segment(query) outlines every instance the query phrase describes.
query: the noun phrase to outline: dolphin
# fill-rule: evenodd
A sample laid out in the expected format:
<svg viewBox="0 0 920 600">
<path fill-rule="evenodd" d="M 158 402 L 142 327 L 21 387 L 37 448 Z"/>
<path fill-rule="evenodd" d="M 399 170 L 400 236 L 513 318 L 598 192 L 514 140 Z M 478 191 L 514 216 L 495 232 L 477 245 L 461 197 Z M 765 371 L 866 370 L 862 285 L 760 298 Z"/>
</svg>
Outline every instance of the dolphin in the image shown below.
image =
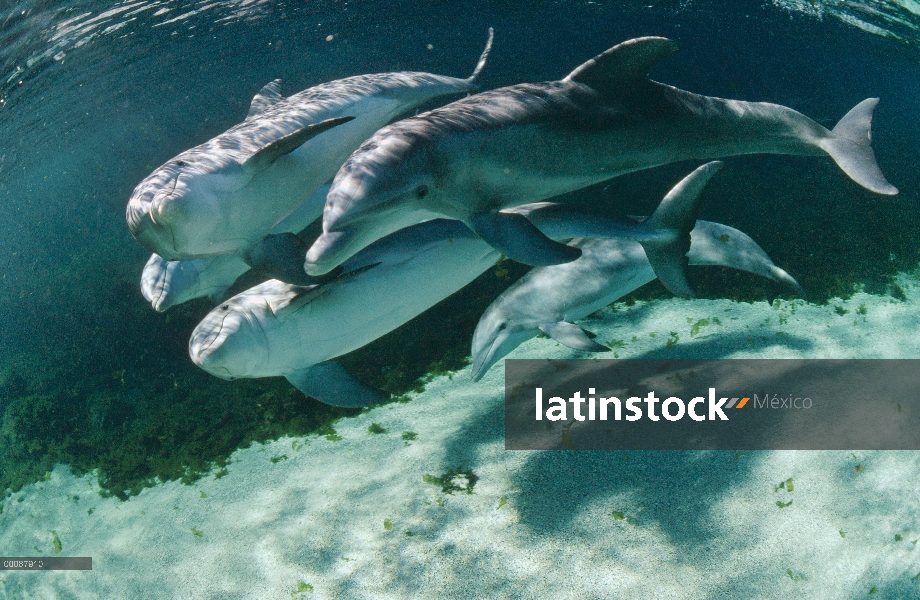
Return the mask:
<svg viewBox="0 0 920 600">
<path fill-rule="evenodd" d="M 535 268 L 502 293 L 483 313 L 473 335 L 471 377 L 476 382 L 496 363 L 524 342 L 542 333 L 571 348 L 586 351 L 609 351 L 608 347 L 591 340 L 593 336 L 574 323 L 655 279 L 645 252 L 640 244 L 624 239 L 588 239 L 572 239 L 571 244 L 583 251 L 579 258 L 569 263 Z M 724 266 L 756 274 L 791 287 L 804 297 L 804 291 L 794 278 L 776 265 L 756 242 L 738 229 L 712 222 L 698 220 L 692 232 L 688 256 L 689 264 Z"/>
<path fill-rule="evenodd" d="M 284 99 L 280 92 L 280 79 L 269 83 L 254 97 L 246 120 L 212 139 L 177 155 L 146 177 L 134 190 L 125 212 L 131 234 L 146 248 L 167 260 L 184 260 L 234 253 L 242 254 L 333 176 L 352 151 L 376 130 L 403 113 L 435 97 L 475 90 L 492 45 L 493 33 L 490 28 L 488 41 L 471 77 L 462 79 L 420 72 L 400 72 L 355 76 L 318 85 Z"/>
<path fill-rule="evenodd" d="M 208 297 L 218 303 L 233 283 L 250 268 L 241 258 L 233 254 L 207 258 L 179 261 L 168 261 L 153 253 L 145 266 L 141 278 L 141 293 L 157 312 L 163 312 L 174 306 L 195 298 Z"/>
<path fill-rule="evenodd" d="M 381 395 L 358 384 L 332 359 L 357 349 L 395 329 L 468 284 L 498 261 L 501 254 L 465 225 L 457 220 L 434 219 L 397 231 L 372 244 L 342 264 L 342 274 L 322 284 L 298 286 L 270 280 L 237 295 L 210 312 L 193 331 L 188 348 L 193 362 L 220 379 L 251 378 L 283 375 L 301 391 L 325 403 L 343 406 L 362 406 L 378 402 Z M 677 268 L 663 264 L 657 267 L 679 289 L 686 284 L 680 266 L 698 210 L 700 189 L 721 165 L 714 162 L 700 167 L 676 186 L 644 224 L 585 213 L 576 208 L 545 203 L 516 207 L 513 213 L 527 219 L 552 238 L 566 239 L 584 234 L 622 236 L 633 239 L 663 263 L 675 261 Z"/>
<path fill-rule="evenodd" d="M 578 67 L 561 81 L 516 85 L 480 93 L 383 128 L 362 144 L 336 173 L 323 215 L 323 233 L 307 253 L 304 268 L 311 276 L 325 273 L 371 242 L 402 227 L 436 215 L 461 220 L 506 256 L 530 265 L 558 264 L 578 258 L 578 250 L 548 239 L 526 221 L 499 211 L 504 208 L 544 199 L 610 179 L 618 175 L 677 161 L 756 153 L 829 155 L 850 178 L 868 189 L 881 194 L 896 194 L 898 190 L 884 179 L 870 144 L 871 116 L 879 99 L 871 98 L 858 103 L 831 131 L 791 108 L 769 103 L 736 101 L 698 95 L 649 80 L 648 71 L 656 62 L 676 51 L 676 43 L 662 37 L 644 37 L 623 42 Z"/>
<path fill-rule="evenodd" d="M 301 258 L 307 247 L 300 238 L 306 228 L 321 216 L 329 184 L 319 188 L 307 201 L 275 226 L 268 236 L 248 251 L 246 261 L 235 253 L 199 259 L 168 261 L 156 254 L 152 254 L 141 275 L 141 293 L 157 312 L 163 312 L 174 306 L 195 298 L 206 296 L 216 302 L 223 300 L 227 291 L 237 279 L 253 267 L 269 277 L 289 270 L 278 266 L 282 263 L 277 257 L 279 245 L 291 243 L 296 248 L 294 256 Z M 284 277 L 287 282 L 300 282 L 294 277 Z M 302 268 L 298 265 L 298 275 L 304 276 Z M 274 254 L 268 258 L 264 256 L 268 254 Z"/>
</svg>

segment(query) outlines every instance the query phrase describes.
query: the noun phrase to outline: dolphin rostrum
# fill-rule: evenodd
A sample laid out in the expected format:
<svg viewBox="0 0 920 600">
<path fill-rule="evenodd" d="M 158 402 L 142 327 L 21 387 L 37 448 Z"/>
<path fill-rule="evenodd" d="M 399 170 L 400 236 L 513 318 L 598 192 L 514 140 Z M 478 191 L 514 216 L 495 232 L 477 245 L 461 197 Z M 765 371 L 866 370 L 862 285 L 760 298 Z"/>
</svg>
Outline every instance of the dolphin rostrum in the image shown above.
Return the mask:
<svg viewBox="0 0 920 600">
<path fill-rule="evenodd" d="M 498 261 L 501 254 L 458 220 L 435 219 L 405 228 L 375 242 L 345 262 L 341 274 L 326 283 L 298 287 L 272 279 L 237 295 L 210 312 L 194 330 L 188 347 L 193 362 L 211 374 L 226 379 L 284 376 L 303 392 L 331 405 L 361 406 L 377 402 L 381 395 L 362 387 L 330 360 L 359 348 L 402 325 L 472 281 Z M 526 218 L 552 238 L 565 239 L 581 235 L 626 236 L 655 252 L 662 262 L 657 268 L 678 292 L 690 293 L 680 267 L 698 209 L 698 192 L 720 165 L 711 163 L 698 169 L 676 187 L 683 192 L 671 194 L 643 224 L 581 213 L 578 209 L 545 203 L 515 208 L 513 214 Z M 675 260 L 677 267 L 663 264 Z"/>
<path fill-rule="evenodd" d="M 306 247 L 293 232 L 300 232 L 321 215 L 329 185 L 323 185 L 305 203 L 272 228 L 270 235 L 247 251 L 248 262 L 235 253 L 199 259 L 168 261 L 156 254 L 151 255 L 141 275 L 141 293 L 158 313 L 192 299 L 206 296 L 217 302 L 223 300 L 226 292 L 240 276 L 249 271 L 251 266 L 260 271 L 268 278 L 278 277 L 278 270 L 284 273 L 291 269 L 277 268 L 282 263 L 273 256 L 271 261 L 260 258 L 275 250 L 281 241 L 295 245 L 298 250 L 297 257 L 302 257 Z M 288 283 L 297 283 L 296 278 L 284 278 Z M 299 275 L 304 276 L 302 268 L 298 263 Z"/>
<path fill-rule="evenodd" d="M 141 291 L 143 296 L 157 312 L 163 312 L 174 306 L 192 299 L 206 296 L 215 301 L 220 301 L 233 283 L 250 268 L 241 258 L 233 254 L 200 259 L 177 261 L 168 261 L 153 253 L 145 266 L 141 278 Z"/>
<path fill-rule="evenodd" d="M 655 279 L 655 275 L 641 246 L 631 240 L 586 238 L 570 241 L 572 245 L 581 249 L 581 257 L 569 263 L 535 268 L 502 293 L 483 313 L 473 335 L 471 377 L 477 381 L 497 362 L 523 343 L 542 332 L 564 345 L 582 351 L 608 351 L 607 347 L 595 342 L 588 333 L 574 323 Z M 692 232 L 688 256 L 689 264 L 725 266 L 752 273 L 788 285 L 804 296 L 802 288 L 787 272 L 776 266 L 765 252 L 749 236 L 729 226 L 698 220 Z"/>
<path fill-rule="evenodd" d="M 173 158 L 145 178 L 135 189 L 127 207 L 127 222 L 132 234 L 145 247 L 167 260 L 183 260 L 234 253 L 243 254 L 322 185 L 330 180 L 349 154 L 377 129 L 408 110 L 438 96 L 475 90 L 492 44 L 492 29 L 487 44 L 471 77 L 463 79 L 419 72 L 402 72 L 355 76 L 318 85 L 284 99 L 280 93 L 280 79 L 269 83 L 254 97 L 246 120 L 214 138 Z"/>
<path fill-rule="evenodd" d="M 552 241 L 522 220 L 500 213 L 501 209 L 556 196 L 630 172 L 677 161 L 756 153 L 829 155 L 851 179 L 881 195 L 898 193 L 879 170 L 870 142 L 871 117 L 878 100 L 870 97 L 852 108 L 831 131 L 793 109 L 770 103 L 740 101 L 701 96 L 647 79 L 650 67 L 676 50 L 676 43 L 662 37 L 644 37 L 623 42 L 581 65 L 560 81 L 516 85 L 477 94 L 383 128 L 356 150 L 337 173 L 324 210 L 323 235 L 309 248 L 304 267 L 311 276 L 325 273 L 374 240 L 407 225 L 436 215 L 463 221 L 506 256 L 531 265 L 556 264 L 576 259 L 579 250 Z M 529 239 L 522 248 L 508 244 L 507 239 Z"/>
</svg>

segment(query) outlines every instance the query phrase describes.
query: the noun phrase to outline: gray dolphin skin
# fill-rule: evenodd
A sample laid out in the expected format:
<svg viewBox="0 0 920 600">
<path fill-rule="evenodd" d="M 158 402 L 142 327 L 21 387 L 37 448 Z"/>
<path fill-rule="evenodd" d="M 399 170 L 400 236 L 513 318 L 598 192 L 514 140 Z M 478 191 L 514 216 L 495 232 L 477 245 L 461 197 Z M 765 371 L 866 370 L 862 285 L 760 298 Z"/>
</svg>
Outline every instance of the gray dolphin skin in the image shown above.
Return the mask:
<svg viewBox="0 0 920 600">
<path fill-rule="evenodd" d="M 235 253 L 207 258 L 178 261 L 168 261 L 153 253 L 143 270 L 141 280 L 141 293 L 157 312 L 163 312 L 172 307 L 195 298 L 207 296 L 216 302 L 223 300 L 226 292 L 240 276 L 249 271 L 252 263 L 257 262 L 255 268 L 261 268 L 257 261 L 245 261 Z M 267 238 L 250 249 L 248 254 L 266 254 L 274 236 L 288 233 L 299 232 L 320 217 L 329 187 L 324 184 L 309 199 L 273 228 Z M 262 270 L 272 272 L 271 268 Z"/>
<path fill-rule="evenodd" d="M 180 261 L 167 261 L 158 255 L 153 253 L 145 266 L 141 278 L 141 291 L 143 296 L 157 312 L 163 312 L 174 306 L 198 297 L 208 297 L 215 301 L 222 300 L 226 292 L 238 278 L 251 268 L 237 255 L 226 255 L 208 258 Z"/>
<path fill-rule="evenodd" d="M 303 392 L 325 403 L 343 406 L 364 406 L 381 400 L 380 394 L 364 388 L 331 360 L 359 348 L 402 325 L 467 284 L 495 264 L 501 255 L 460 221 L 436 219 L 408 227 L 379 240 L 344 263 L 342 273 L 328 283 L 296 287 L 273 279 L 237 295 L 210 312 L 195 329 L 188 344 L 192 361 L 210 374 L 226 379 L 284 376 Z M 589 216 L 574 209 L 546 203 L 517 207 L 515 214 L 529 219 L 552 238 L 568 238 L 583 234 L 628 236 L 661 251 L 661 256 L 679 260 L 698 208 L 698 185 L 688 185 L 686 196 L 662 203 L 648 222 L 640 224 Z M 690 179 L 707 180 L 719 165 L 703 165 Z M 687 285 L 681 276 L 675 285 Z M 670 274 L 674 269 L 660 268 Z M 682 231 L 672 229 L 676 223 Z"/>
<path fill-rule="evenodd" d="M 499 211 L 505 208 L 552 197 L 627 173 L 677 161 L 759 153 L 830 156 L 847 175 L 865 188 L 885 195 L 898 193 L 879 170 L 870 142 L 871 117 L 878 100 L 871 97 L 855 106 L 831 131 L 787 106 L 761 102 L 748 102 L 701 96 L 647 79 L 652 65 L 677 50 L 674 42 L 657 36 L 628 40 L 581 65 L 560 81 L 516 85 L 476 94 L 381 129 L 357 149 L 336 174 L 324 211 L 322 236 L 309 248 L 304 267 L 311 276 L 325 273 L 373 241 L 393 231 L 435 215 L 463 221 L 506 256 L 531 265 L 557 264 L 575 259 L 579 251 L 551 241 L 534 228 Z M 507 241 L 529 239 L 527 244 L 515 246 Z"/>
<path fill-rule="evenodd" d="M 492 44 L 492 29 L 487 44 L 471 77 L 463 79 L 419 72 L 399 72 L 349 77 L 316 86 L 284 99 L 280 92 L 280 79 L 267 84 L 254 98 L 246 120 L 205 143 L 181 153 L 155 170 L 136 187 L 128 203 L 126 217 L 131 234 L 146 248 L 168 260 L 184 260 L 234 253 L 243 253 L 334 175 L 345 160 L 367 137 L 399 115 L 435 97 L 475 90 Z"/>
<path fill-rule="evenodd" d="M 566 346 L 583 351 L 609 351 L 607 347 L 597 343 L 581 328 L 573 322 L 591 314 L 655 279 L 655 275 L 641 246 L 633 241 L 622 239 L 575 239 L 569 243 L 581 249 L 582 253 L 577 260 L 564 264 L 535 268 L 501 294 L 484 312 L 473 335 L 471 376 L 476 382 L 496 363 L 522 344 L 542 332 Z M 765 252 L 749 236 L 729 226 L 699 220 L 691 233 L 689 264 L 723 266 L 749 272 L 789 286 L 804 296 L 804 290 L 787 272 L 776 266 Z"/>
</svg>

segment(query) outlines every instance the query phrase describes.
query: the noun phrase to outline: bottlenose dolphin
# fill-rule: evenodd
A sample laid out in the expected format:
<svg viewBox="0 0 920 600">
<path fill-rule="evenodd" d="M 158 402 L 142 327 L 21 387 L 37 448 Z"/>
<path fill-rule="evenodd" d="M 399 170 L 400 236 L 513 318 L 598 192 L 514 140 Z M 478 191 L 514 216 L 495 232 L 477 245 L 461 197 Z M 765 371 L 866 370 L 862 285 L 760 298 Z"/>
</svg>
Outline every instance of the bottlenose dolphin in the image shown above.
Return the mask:
<svg viewBox="0 0 920 600">
<path fill-rule="evenodd" d="M 343 406 L 363 406 L 379 400 L 380 396 L 354 382 L 342 368 L 328 361 L 359 348 L 395 329 L 466 285 L 497 262 L 501 254 L 457 220 L 433 219 L 396 232 L 374 243 L 345 262 L 341 275 L 328 282 L 307 286 L 294 286 L 272 279 L 237 295 L 210 312 L 194 330 L 188 347 L 193 362 L 208 372 L 223 379 L 284 376 L 301 391 L 323 402 Z M 528 220 L 550 237 L 564 239 L 586 234 L 627 236 L 639 240 L 663 261 L 674 260 L 678 267 L 661 266 L 659 270 L 672 278 L 675 287 L 686 286 L 680 266 L 699 204 L 698 194 L 703 184 L 719 168 L 717 163 L 702 166 L 676 187 L 683 192 L 668 195 L 651 218 L 642 224 L 582 213 L 577 209 L 545 203 L 516 207 L 514 213 Z"/>
<path fill-rule="evenodd" d="M 324 211 L 323 232 L 306 255 L 305 271 L 313 276 L 325 273 L 368 244 L 397 229 L 436 215 L 462 220 L 506 256 L 531 265 L 559 264 L 578 257 L 577 250 L 552 241 L 524 221 L 498 211 L 504 208 L 551 197 L 631 172 L 677 161 L 756 153 L 829 155 L 847 175 L 862 186 L 882 194 L 898 193 L 879 170 L 870 142 L 871 115 L 878 100 L 871 98 L 857 104 L 831 131 L 790 108 L 770 103 L 737 101 L 697 95 L 647 79 L 651 66 L 676 50 L 676 43 L 658 36 L 628 40 L 581 65 L 560 81 L 516 85 L 480 93 L 385 127 L 361 145 L 336 174 Z M 508 239 L 529 241 L 525 244 L 508 244 Z"/>
<path fill-rule="evenodd" d="M 177 261 L 167 261 L 156 254 L 151 255 L 142 273 L 141 290 L 143 296 L 158 313 L 192 299 L 206 296 L 217 302 L 223 300 L 226 292 L 240 276 L 249 271 L 252 264 L 268 276 L 277 275 L 277 266 L 283 262 L 276 257 L 278 242 L 296 245 L 300 257 L 307 247 L 294 232 L 299 232 L 302 236 L 305 228 L 320 217 L 329 187 L 324 185 L 290 215 L 273 227 L 269 236 L 248 251 L 248 262 L 235 253 L 206 258 Z M 302 268 L 298 263 L 299 275 L 304 276 Z M 274 253 L 270 260 L 262 257 Z M 287 269 L 281 267 L 281 271 L 286 273 Z"/>
<path fill-rule="evenodd" d="M 582 351 L 609 351 L 607 347 L 592 340 L 590 335 L 573 322 L 591 314 L 655 279 L 655 275 L 641 246 L 629 239 L 572 239 L 571 244 L 581 249 L 582 255 L 572 262 L 533 269 L 504 292 L 484 311 L 473 335 L 471 376 L 476 382 L 497 362 L 523 343 L 542 332 L 564 345 Z M 691 234 L 689 264 L 725 266 L 752 273 L 790 286 L 804 297 L 804 290 L 787 272 L 776 266 L 765 252 L 746 234 L 729 226 L 698 220 Z"/>
<path fill-rule="evenodd" d="M 402 72 L 355 76 L 318 85 L 284 99 L 280 93 L 280 79 L 269 83 L 254 97 L 246 120 L 201 145 L 177 155 L 150 174 L 135 188 L 127 207 L 127 222 L 132 234 L 146 248 L 168 260 L 183 260 L 233 253 L 243 253 L 322 185 L 330 180 L 349 154 L 377 129 L 403 113 L 435 97 L 475 90 L 494 38 L 490 28 L 488 42 L 471 77 L 463 79 L 419 72 Z"/>
<path fill-rule="evenodd" d="M 216 302 L 221 300 L 231 285 L 250 268 L 241 258 L 233 254 L 201 259 L 178 261 L 168 261 L 153 253 L 145 266 L 141 278 L 141 293 L 157 312 L 163 312 L 172 307 L 192 299 L 207 296 Z"/>
</svg>

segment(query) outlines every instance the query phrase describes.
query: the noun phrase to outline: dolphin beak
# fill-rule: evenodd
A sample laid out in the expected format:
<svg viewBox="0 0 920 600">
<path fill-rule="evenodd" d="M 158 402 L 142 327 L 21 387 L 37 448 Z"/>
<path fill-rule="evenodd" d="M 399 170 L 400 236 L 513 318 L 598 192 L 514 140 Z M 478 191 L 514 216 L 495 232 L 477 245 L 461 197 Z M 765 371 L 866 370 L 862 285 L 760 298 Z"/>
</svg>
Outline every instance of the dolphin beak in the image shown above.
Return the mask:
<svg viewBox="0 0 920 600">
<path fill-rule="evenodd" d="M 306 254 L 304 269 L 307 274 L 314 277 L 326 274 L 339 265 L 354 254 L 351 249 L 354 245 L 355 236 L 350 232 L 335 231 L 323 233 L 311 246 Z"/>
<path fill-rule="evenodd" d="M 209 349 L 218 338 L 223 328 L 223 321 L 221 325 L 207 328 L 203 331 L 195 330 L 189 342 L 189 353 L 193 362 L 200 367 L 205 368 L 206 363 L 211 353 Z"/>
<path fill-rule="evenodd" d="M 499 344 L 497 335 L 488 346 L 475 353 L 472 367 L 471 368 L 471 378 L 474 382 L 478 382 L 493 365 L 497 362 L 494 358 Z"/>
</svg>

